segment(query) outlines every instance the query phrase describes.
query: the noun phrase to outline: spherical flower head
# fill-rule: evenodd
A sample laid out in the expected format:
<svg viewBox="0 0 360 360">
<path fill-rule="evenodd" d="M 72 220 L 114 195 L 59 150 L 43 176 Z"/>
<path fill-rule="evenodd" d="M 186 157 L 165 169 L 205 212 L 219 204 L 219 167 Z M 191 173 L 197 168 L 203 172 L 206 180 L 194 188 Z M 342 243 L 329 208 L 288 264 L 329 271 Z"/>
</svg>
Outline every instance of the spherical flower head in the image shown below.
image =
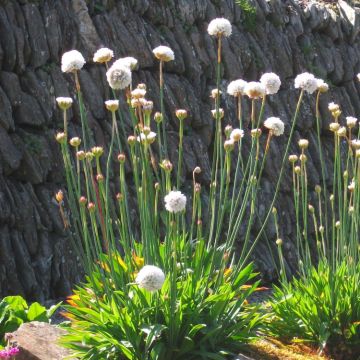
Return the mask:
<svg viewBox="0 0 360 360">
<path fill-rule="evenodd" d="M 66 110 L 70 108 L 73 103 L 73 102 L 72 98 L 68 97 L 57 97 L 56 100 L 57 103 L 60 108 L 65 111 Z"/>
<path fill-rule="evenodd" d="M 278 92 L 281 85 L 281 81 L 279 77 L 279 76 L 274 73 L 266 73 L 262 75 L 260 79 L 260 83 L 264 84 L 266 94 L 270 95 L 275 94 Z"/>
<path fill-rule="evenodd" d="M 250 131 L 252 137 L 255 138 L 259 138 L 261 136 L 262 132 L 263 131 L 259 128 L 254 128 L 256 129 L 252 129 L 251 132 Z"/>
<path fill-rule="evenodd" d="M 156 137 L 156 133 L 151 131 L 148 133 L 141 132 L 137 138 L 137 141 L 143 144 L 147 144 L 147 145 L 151 144 L 155 141 Z"/>
<path fill-rule="evenodd" d="M 114 54 L 112 50 L 108 48 L 104 47 L 106 48 L 101 48 L 96 51 L 93 57 L 93 61 L 97 63 L 104 63 L 108 62 L 113 58 Z"/>
<path fill-rule="evenodd" d="M 163 119 L 163 117 L 162 113 L 158 112 L 157 111 L 154 115 L 154 121 L 157 123 L 161 123 Z"/>
<path fill-rule="evenodd" d="M 113 65 L 118 66 L 124 66 L 128 68 L 132 71 L 137 69 L 138 65 L 138 60 L 133 57 L 123 57 L 125 58 L 120 58 L 113 63 Z"/>
<path fill-rule="evenodd" d="M 207 31 L 208 31 L 209 35 L 214 36 L 220 37 L 222 36 L 226 37 L 230 36 L 232 32 L 232 28 L 231 24 L 228 19 L 222 18 L 218 18 L 214 19 L 209 23 Z"/>
<path fill-rule="evenodd" d="M 230 139 L 231 139 L 235 142 L 241 141 L 239 140 L 244 137 L 244 131 L 241 129 L 236 128 L 235 130 L 234 128 L 230 134 Z"/>
<path fill-rule="evenodd" d="M 357 122 L 357 118 L 351 116 L 347 116 L 349 117 L 346 117 L 346 123 L 349 128 L 352 128 L 356 126 Z"/>
<path fill-rule="evenodd" d="M 250 99 L 254 99 L 263 98 L 266 92 L 265 87 L 262 83 L 258 82 L 248 82 L 245 87 L 244 92 Z"/>
<path fill-rule="evenodd" d="M 146 94 L 146 90 L 137 88 L 135 89 L 131 92 L 131 97 L 134 99 L 139 99 L 144 98 Z"/>
<path fill-rule="evenodd" d="M 316 79 L 317 83 L 317 89 L 320 93 L 324 93 L 328 91 L 329 89 L 329 85 L 321 79 Z"/>
<path fill-rule="evenodd" d="M 179 191 L 170 191 L 164 198 L 166 210 L 172 213 L 176 213 L 184 211 L 186 206 L 186 200 L 187 202 L 186 196 Z"/>
<path fill-rule="evenodd" d="M 66 142 L 66 134 L 64 132 L 60 132 L 56 134 L 55 138 L 58 143 L 62 144 Z"/>
<path fill-rule="evenodd" d="M 55 198 L 56 200 L 59 204 L 63 202 L 64 196 L 63 192 L 61 191 L 63 190 L 59 190 L 55 195 Z"/>
<path fill-rule="evenodd" d="M 344 127 L 340 127 L 337 132 L 337 135 L 340 137 L 345 137 L 347 132 L 346 127 L 342 126 Z"/>
<path fill-rule="evenodd" d="M 295 154 L 293 154 L 289 156 L 289 161 L 290 163 L 294 163 L 298 160 L 298 156 Z"/>
<path fill-rule="evenodd" d="M 91 152 L 95 157 L 99 158 L 104 152 L 104 151 L 103 147 L 97 146 L 96 146 L 91 149 Z"/>
<path fill-rule="evenodd" d="M 77 71 L 81 69 L 84 65 L 85 64 L 85 60 L 81 53 L 79 51 L 75 50 L 70 50 L 72 51 L 66 52 L 62 55 L 61 66 L 61 71 L 67 73 Z"/>
<path fill-rule="evenodd" d="M 165 275 L 164 273 L 159 267 L 151 265 L 145 265 L 139 272 L 135 280 L 136 283 L 139 287 L 151 292 L 153 292 L 161 289 L 165 280 Z"/>
<path fill-rule="evenodd" d="M 330 131 L 335 132 L 337 132 L 339 130 L 340 126 L 340 124 L 336 122 L 331 122 L 333 123 L 330 123 L 329 127 Z"/>
<path fill-rule="evenodd" d="M 210 97 L 214 99 L 216 99 L 221 96 L 222 92 L 222 91 L 216 88 L 214 89 L 212 89 Z"/>
<path fill-rule="evenodd" d="M 108 110 L 112 112 L 113 112 L 117 110 L 118 110 L 119 106 L 119 100 L 107 100 L 106 102 L 105 100 L 105 105 Z"/>
<path fill-rule="evenodd" d="M 269 118 L 265 120 L 264 125 L 267 129 L 268 128 L 273 135 L 278 136 L 282 135 L 284 132 L 284 122 L 277 117 L 269 117 Z"/>
<path fill-rule="evenodd" d="M 295 88 L 298 88 L 303 90 L 311 94 L 318 89 L 317 80 L 314 76 L 314 75 L 307 72 L 306 72 L 296 76 L 295 81 Z"/>
<path fill-rule="evenodd" d="M 144 98 L 144 101 L 142 105 L 144 112 L 150 114 L 153 109 L 154 104 L 153 103 L 152 101 L 146 100 Z"/>
<path fill-rule="evenodd" d="M 166 46 L 161 45 L 152 50 L 156 58 L 161 61 L 166 62 L 173 61 L 175 58 L 174 53 L 172 49 Z"/>
<path fill-rule="evenodd" d="M 125 89 L 127 87 L 131 84 L 132 78 L 131 72 L 129 68 L 123 65 L 114 63 L 109 69 L 106 73 L 107 80 L 109 84 L 110 87 L 115 90 L 121 89 Z"/>
<path fill-rule="evenodd" d="M 241 79 L 240 79 L 230 82 L 227 88 L 227 93 L 232 96 L 237 97 L 238 97 L 244 94 L 244 90 L 247 83 L 247 82 Z"/>
</svg>

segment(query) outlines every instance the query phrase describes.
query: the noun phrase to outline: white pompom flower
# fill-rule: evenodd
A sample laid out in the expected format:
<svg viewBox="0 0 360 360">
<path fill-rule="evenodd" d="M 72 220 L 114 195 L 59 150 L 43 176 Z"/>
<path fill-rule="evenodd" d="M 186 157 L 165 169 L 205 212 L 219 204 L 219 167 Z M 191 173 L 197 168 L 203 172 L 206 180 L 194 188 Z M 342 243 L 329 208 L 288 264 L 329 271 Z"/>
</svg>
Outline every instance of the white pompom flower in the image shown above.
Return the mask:
<svg viewBox="0 0 360 360">
<path fill-rule="evenodd" d="M 277 117 L 270 117 L 264 121 L 264 126 L 270 130 L 274 136 L 279 136 L 283 134 L 284 132 L 284 122 Z"/>
<path fill-rule="evenodd" d="M 61 64 L 61 71 L 67 73 L 76 71 L 81 70 L 85 63 L 85 60 L 83 56 L 79 51 L 75 50 L 71 50 L 71 51 L 66 52 L 62 55 Z"/>
<path fill-rule="evenodd" d="M 176 213 L 184 211 L 186 207 L 186 202 L 187 200 L 185 195 L 179 191 L 170 191 L 164 198 L 165 202 L 165 206 L 166 210 L 172 213 Z"/>
<path fill-rule="evenodd" d="M 158 60 L 166 62 L 172 61 L 176 58 L 175 57 L 173 50 L 169 47 L 161 45 L 153 49 L 153 53 Z"/>
<path fill-rule="evenodd" d="M 132 78 L 131 72 L 129 68 L 123 65 L 114 63 L 108 70 L 106 73 L 107 80 L 109 84 L 110 87 L 115 90 L 121 89 L 125 89 L 127 87 L 131 84 Z"/>
<path fill-rule="evenodd" d="M 224 18 L 216 18 L 209 23 L 207 31 L 208 31 L 209 35 L 214 36 L 220 37 L 223 36 L 227 37 L 231 35 L 232 31 L 232 27 L 230 21 Z"/>
<path fill-rule="evenodd" d="M 161 289 L 165 280 L 165 275 L 163 271 L 158 267 L 153 265 L 145 265 L 139 272 L 136 277 L 135 281 L 138 286 L 148 291 L 153 292 Z"/>
<path fill-rule="evenodd" d="M 66 110 L 70 108 L 73 103 L 73 102 L 72 98 L 68 97 L 58 97 L 57 96 L 56 101 L 58 105 L 62 110 Z"/>
<path fill-rule="evenodd" d="M 120 58 L 113 63 L 114 66 L 124 66 L 128 67 L 131 71 L 136 70 L 138 66 L 138 61 L 136 58 L 132 57 L 123 57 L 125 58 Z"/>
<path fill-rule="evenodd" d="M 262 83 L 258 82 L 248 82 L 245 87 L 244 92 L 248 97 L 252 99 L 256 99 L 264 97 L 265 93 L 265 87 Z"/>
<path fill-rule="evenodd" d="M 105 47 L 106 48 L 101 48 L 96 51 L 93 57 L 93 62 L 100 63 L 104 63 L 108 62 L 112 59 L 114 55 L 113 50 L 110 49 Z"/>
<path fill-rule="evenodd" d="M 329 85 L 321 79 L 316 79 L 317 83 L 317 89 L 320 93 L 324 93 L 328 91 L 329 89 Z"/>
<path fill-rule="evenodd" d="M 236 97 L 240 96 L 244 94 L 244 90 L 247 83 L 247 82 L 241 79 L 240 79 L 230 82 L 227 88 L 227 93 L 232 96 Z"/>
<path fill-rule="evenodd" d="M 156 137 L 156 133 L 151 131 L 148 133 L 141 132 L 137 138 L 137 141 L 143 144 L 151 144 L 155 141 Z"/>
<path fill-rule="evenodd" d="M 274 73 L 270 72 L 272 73 L 264 73 L 261 77 L 259 82 L 263 84 L 265 88 L 266 94 L 271 95 L 275 94 L 278 92 L 281 85 L 281 81 L 278 75 Z"/>
<path fill-rule="evenodd" d="M 318 89 L 318 82 L 314 75 L 307 72 L 306 72 L 296 76 L 295 81 L 295 88 L 299 88 L 311 94 Z"/>
<path fill-rule="evenodd" d="M 358 120 L 357 119 L 357 118 L 351 116 L 347 116 L 346 119 L 346 123 L 349 128 L 352 128 L 356 126 Z"/>
</svg>

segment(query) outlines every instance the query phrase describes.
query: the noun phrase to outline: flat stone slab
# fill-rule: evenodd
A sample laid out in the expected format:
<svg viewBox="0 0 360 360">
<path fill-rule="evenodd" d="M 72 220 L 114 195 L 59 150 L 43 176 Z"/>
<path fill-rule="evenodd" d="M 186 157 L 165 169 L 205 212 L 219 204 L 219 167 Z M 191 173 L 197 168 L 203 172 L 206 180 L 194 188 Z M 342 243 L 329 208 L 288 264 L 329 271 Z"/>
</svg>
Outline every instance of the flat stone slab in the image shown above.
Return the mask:
<svg viewBox="0 0 360 360">
<path fill-rule="evenodd" d="M 21 325 L 18 330 L 12 333 L 11 343 L 18 346 L 21 352 L 16 356 L 16 360 L 63 360 L 65 357 L 70 355 L 69 349 L 65 349 L 58 345 L 59 338 L 67 332 L 60 328 L 47 323 L 34 321 L 27 323 Z"/>
</svg>

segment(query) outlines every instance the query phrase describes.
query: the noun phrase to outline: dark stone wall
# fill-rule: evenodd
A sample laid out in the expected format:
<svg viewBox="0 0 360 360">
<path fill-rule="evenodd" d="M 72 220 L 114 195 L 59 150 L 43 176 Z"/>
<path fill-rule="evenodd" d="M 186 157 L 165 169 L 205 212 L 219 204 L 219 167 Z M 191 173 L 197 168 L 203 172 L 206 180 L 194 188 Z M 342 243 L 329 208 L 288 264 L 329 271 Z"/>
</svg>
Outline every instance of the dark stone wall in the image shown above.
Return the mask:
<svg viewBox="0 0 360 360">
<path fill-rule="evenodd" d="M 331 91 L 322 98 L 321 107 L 324 120 L 322 126 L 326 154 L 331 151 L 331 137 L 326 128 L 330 120 L 327 111 L 327 103 L 333 99 L 342 105 L 344 116 L 360 114 L 359 84 L 353 80 L 359 69 L 360 42 L 358 38 L 359 26 L 358 10 L 351 9 L 342 1 L 337 7 L 312 4 L 304 9 L 291 0 L 257 0 L 252 3 L 258 8 L 255 21 L 248 16 L 231 0 L 109 0 L 95 1 L 73 0 L 5 1 L 0 2 L 0 296 L 15 293 L 23 294 L 30 299 L 55 298 L 69 293 L 73 282 L 78 280 L 77 260 L 70 247 L 53 194 L 64 184 L 61 159 L 54 135 L 57 129 L 61 129 L 62 119 L 54 101 L 57 96 L 74 96 L 72 76 L 62 74 L 59 64 L 62 53 L 75 47 L 83 53 L 88 63 L 81 72 L 80 81 L 84 94 L 89 122 L 97 143 L 106 146 L 111 126 L 102 102 L 109 97 L 103 69 L 91 62 L 93 52 L 102 45 L 112 48 L 117 56 L 134 56 L 139 60 L 140 68 L 134 75 L 134 83 L 143 82 L 147 83 L 149 96 L 158 111 L 158 69 L 151 50 L 162 43 L 174 49 L 176 61 L 166 64 L 166 106 L 169 120 L 168 127 L 172 158 L 176 158 L 177 122 L 173 115 L 175 108 L 189 109 L 190 119 L 186 121 L 185 152 L 185 168 L 188 178 L 196 165 L 203 169 L 202 182 L 208 183 L 210 174 L 208 152 L 212 140 L 213 124 L 209 94 L 215 83 L 215 43 L 206 32 L 208 22 L 215 17 L 224 16 L 233 23 L 233 35 L 224 41 L 224 61 L 222 106 L 227 110 L 224 125 L 235 121 L 235 107 L 232 99 L 225 95 L 228 82 L 235 79 L 256 80 L 266 71 L 274 71 L 281 77 L 283 84 L 279 94 L 269 98 L 266 115 L 279 116 L 285 121 L 287 132 L 296 101 L 293 79 L 295 75 L 306 70 L 326 80 L 331 86 Z M 291 179 L 286 173 L 278 203 L 285 252 L 290 266 L 294 263 L 294 216 L 291 203 Z M 272 141 L 270 157 L 265 169 L 259 213 L 264 214 L 272 195 L 286 139 L 283 137 Z M 291 151 L 296 151 L 296 140 L 303 136 L 315 142 L 314 98 L 306 95 Z M 274 247 L 274 229 L 270 224 L 266 232 L 271 245 L 263 240 L 253 256 L 266 279 L 272 279 L 275 275 L 270 249 Z M 311 187 L 319 182 L 319 160 L 316 147 L 312 145 L 309 152 L 309 170 Z M 77 135 L 80 123 L 78 109 L 74 105 L 70 118 L 70 135 Z M 257 223 L 253 232 L 261 225 Z"/>
</svg>

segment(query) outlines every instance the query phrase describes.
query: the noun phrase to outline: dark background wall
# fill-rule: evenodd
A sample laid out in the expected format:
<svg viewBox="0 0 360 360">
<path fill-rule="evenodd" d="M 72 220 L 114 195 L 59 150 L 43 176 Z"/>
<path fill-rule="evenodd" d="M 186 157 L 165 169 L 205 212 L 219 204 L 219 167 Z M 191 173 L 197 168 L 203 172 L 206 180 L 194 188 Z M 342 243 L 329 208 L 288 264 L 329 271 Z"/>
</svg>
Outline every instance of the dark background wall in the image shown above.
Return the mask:
<svg viewBox="0 0 360 360">
<path fill-rule="evenodd" d="M 171 144 L 171 156 L 176 159 L 177 123 L 172 114 L 177 107 L 189 110 L 190 118 L 186 123 L 185 150 L 185 167 L 188 177 L 195 166 L 203 168 L 202 182 L 209 182 L 209 160 L 207 152 L 212 139 L 213 121 L 210 115 L 211 104 L 209 93 L 215 85 L 215 43 L 206 32 L 208 22 L 215 17 L 224 16 L 233 23 L 233 35 L 224 41 L 224 62 L 222 106 L 228 110 L 224 124 L 235 122 L 235 111 L 233 100 L 225 95 L 228 82 L 235 79 L 255 80 L 266 71 L 274 71 L 281 77 L 283 84 L 279 94 L 269 98 L 266 115 L 280 116 L 286 123 L 287 131 L 295 105 L 297 92 L 293 88 L 293 77 L 305 69 L 326 80 L 331 86 L 331 91 L 323 97 L 321 104 L 324 119 L 322 127 L 326 153 L 331 151 L 331 137 L 326 129 L 330 119 L 327 112 L 327 103 L 334 99 L 342 105 L 344 116 L 360 114 L 359 84 L 353 80 L 359 69 L 360 42 L 358 38 L 359 26 L 359 14 L 343 2 L 338 6 L 311 5 L 304 9 L 292 1 L 258 0 L 252 3 L 257 9 L 256 20 L 230 0 L 142 0 L 94 1 L 74 0 L 2 1 L 0 3 L 0 294 L 21 293 L 32 299 L 55 298 L 69 293 L 73 282 L 78 280 L 77 260 L 69 245 L 54 198 L 55 191 L 63 185 L 62 163 L 54 136 L 57 129 L 61 129 L 61 114 L 56 108 L 55 100 L 57 96 L 74 96 L 72 77 L 61 73 L 59 64 L 62 53 L 73 48 L 80 50 L 88 61 L 80 77 L 86 103 L 89 121 L 97 143 L 106 146 L 110 128 L 103 101 L 109 97 L 103 69 L 91 63 L 93 52 L 103 45 L 113 49 L 117 57 L 131 55 L 139 60 L 140 68 L 134 75 L 134 84 L 145 82 L 148 86 L 148 97 L 155 102 L 157 111 L 158 77 L 157 64 L 152 55 L 152 48 L 161 44 L 168 45 L 175 51 L 176 61 L 166 64 L 166 106 L 169 118 L 168 128 Z M 290 191 L 291 181 L 288 173 L 284 180 L 278 204 L 285 252 L 290 266 L 294 264 L 295 255 L 293 242 L 294 220 Z M 264 213 L 271 198 L 286 137 L 273 141 L 262 187 L 260 215 Z M 296 140 L 303 136 L 315 143 L 313 97 L 306 96 L 297 128 L 292 152 L 296 150 Z M 267 232 L 270 246 L 262 240 L 253 256 L 266 279 L 273 279 L 275 275 L 270 249 L 273 248 L 274 230 L 270 223 Z M 319 183 L 319 160 L 316 147 L 311 146 L 309 156 L 310 185 Z M 75 135 L 79 128 L 79 111 L 75 105 L 71 113 L 70 134 Z M 260 224 L 255 224 L 255 233 Z"/>
</svg>

